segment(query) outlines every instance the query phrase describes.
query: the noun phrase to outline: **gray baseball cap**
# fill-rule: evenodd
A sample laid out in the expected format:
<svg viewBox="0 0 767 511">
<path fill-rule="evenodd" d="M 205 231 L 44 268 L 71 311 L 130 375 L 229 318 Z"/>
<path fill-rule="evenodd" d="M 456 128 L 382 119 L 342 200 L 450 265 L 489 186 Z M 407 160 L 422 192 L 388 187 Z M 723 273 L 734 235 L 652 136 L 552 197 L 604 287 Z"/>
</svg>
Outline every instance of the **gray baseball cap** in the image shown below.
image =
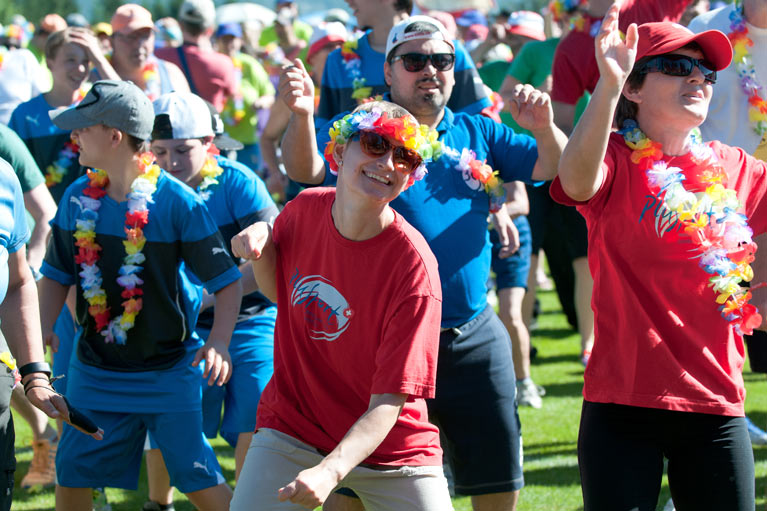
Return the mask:
<svg viewBox="0 0 767 511">
<path fill-rule="evenodd" d="M 154 111 L 151 102 L 142 90 L 129 81 L 102 80 L 95 82 L 83 100 L 77 105 L 63 110 L 53 111 L 49 113 L 52 122 L 58 127 L 65 130 L 80 129 L 99 124 L 105 125 L 125 132 L 142 140 L 150 139 L 154 122 Z"/>
</svg>

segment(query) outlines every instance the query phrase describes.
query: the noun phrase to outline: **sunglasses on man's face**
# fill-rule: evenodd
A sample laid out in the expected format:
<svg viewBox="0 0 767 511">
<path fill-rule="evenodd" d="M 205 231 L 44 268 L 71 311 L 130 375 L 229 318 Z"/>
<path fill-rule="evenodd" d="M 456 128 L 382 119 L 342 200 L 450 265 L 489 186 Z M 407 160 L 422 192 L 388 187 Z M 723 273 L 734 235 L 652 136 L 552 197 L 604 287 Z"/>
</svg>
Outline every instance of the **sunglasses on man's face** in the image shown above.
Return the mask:
<svg viewBox="0 0 767 511">
<path fill-rule="evenodd" d="M 712 84 L 716 83 L 717 73 L 709 62 L 684 55 L 676 54 L 669 54 L 655 57 L 646 62 L 642 69 L 642 73 L 657 72 L 672 76 L 678 76 L 685 77 L 690 75 L 696 67 L 700 70 L 704 77 L 705 81 Z"/>
<path fill-rule="evenodd" d="M 429 60 L 432 64 L 438 71 L 445 71 L 449 70 L 453 67 L 455 60 L 455 54 L 451 53 L 436 53 L 432 54 L 412 53 L 408 53 L 395 56 L 391 60 L 392 63 L 398 60 L 401 60 L 405 69 L 409 72 L 418 72 L 424 69 Z"/>
<path fill-rule="evenodd" d="M 393 145 L 384 137 L 376 132 L 368 131 L 361 131 L 358 133 L 361 148 L 364 154 L 373 158 L 378 158 L 387 154 L 390 150 L 393 151 L 392 158 L 393 163 L 396 170 L 404 174 L 408 175 L 415 171 L 422 163 L 422 159 L 418 153 L 413 150 L 400 146 Z"/>
</svg>

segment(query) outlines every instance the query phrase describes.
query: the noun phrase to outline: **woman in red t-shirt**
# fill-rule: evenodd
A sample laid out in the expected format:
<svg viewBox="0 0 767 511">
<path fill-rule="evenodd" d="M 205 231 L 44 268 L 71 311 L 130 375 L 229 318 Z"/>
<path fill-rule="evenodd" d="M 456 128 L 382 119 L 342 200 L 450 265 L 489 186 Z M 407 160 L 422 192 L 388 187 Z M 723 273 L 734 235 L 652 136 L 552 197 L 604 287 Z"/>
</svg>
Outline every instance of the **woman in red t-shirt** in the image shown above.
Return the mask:
<svg viewBox="0 0 767 511">
<path fill-rule="evenodd" d="M 589 265 L 594 277 L 595 345 L 586 373 L 578 449 L 585 509 L 655 509 L 667 457 L 669 485 L 676 509 L 754 510 L 754 473 L 753 456 L 744 418 L 743 337 L 763 322 L 741 282 L 751 280 L 754 246 L 752 236 L 766 231 L 767 166 L 738 149 L 715 142 L 702 144 L 696 129 L 705 119 L 717 71 L 729 66 L 733 51 L 725 34 L 711 30 L 696 35 L 680 25 L 666 22 L 630 26 L 623 42 L 618 29 L 618 6 L 612 6 L 595 41 L 600 78 L 589 105 L 565 149 L 551 193 L 560 202 L 577 205 L 589 228 Z M 611 133 L 614 117 L 620 131 Z"/>
</svg>

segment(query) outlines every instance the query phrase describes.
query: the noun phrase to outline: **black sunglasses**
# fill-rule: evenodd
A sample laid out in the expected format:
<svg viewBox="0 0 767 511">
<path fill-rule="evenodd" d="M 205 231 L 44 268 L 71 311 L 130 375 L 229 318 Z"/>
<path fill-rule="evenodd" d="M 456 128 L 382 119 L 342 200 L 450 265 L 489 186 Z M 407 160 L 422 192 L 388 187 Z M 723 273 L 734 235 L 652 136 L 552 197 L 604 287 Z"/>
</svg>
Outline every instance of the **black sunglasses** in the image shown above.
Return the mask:
<svg viewBox="0 0 767 511">
<path fill-rule="evenodd" d="M 361 149 L 368 156 L 374 158 L 378 158 L 393 150 L 392 159 L 395 169 L 404 174 L 409 175 L 419 167 L 422 162 L 422 158 L 416 151 L 400 146 L 394 145 L 381 135 L 372 131 L 361 131 L 357 133 L 359 137 Z"/>
<path fill-rule="evenodd" d="M 688 76 L 692 73 L 694 68 L 699 68 L 707 82 L 712 84 L 716 83 L 717 73 L 709 62 L 684 55 L 676 54 L 668 54 L 655 57 L 647 61 L 641 69 L 640 73 L 658 72 L 672 76 L 680 76 L 684 77 Z"/>
<path fill-rule="evenodd" d="M 407 53 L 395 56 L 391 59 L 391 63 L 401 59 L 405 69 L 409 72 L 418 72 L 424 69 L 429 60 L 432 64 L 438 71 L 445 71 L 449 70 L 453 67 L 455 60 L 455 54 L 451 53 L 436 53 L 432 54 L 412 53 Z"/>
</svg>

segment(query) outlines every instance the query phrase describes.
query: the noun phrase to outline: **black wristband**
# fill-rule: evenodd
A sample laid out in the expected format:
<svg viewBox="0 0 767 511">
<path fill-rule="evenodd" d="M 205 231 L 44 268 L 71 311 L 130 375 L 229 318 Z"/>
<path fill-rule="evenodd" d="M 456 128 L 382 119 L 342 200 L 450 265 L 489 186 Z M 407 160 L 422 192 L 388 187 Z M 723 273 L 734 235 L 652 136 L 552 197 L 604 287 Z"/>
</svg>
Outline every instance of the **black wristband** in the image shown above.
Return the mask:
<svg viewBox="0 0 767 511">
<path fill-rule="evenodd" d="M 44 362 L 31 362 L 19 367 L 19 373 L 22 378 L 30 374 L 38 372 L 46 374 L 49 378 L 51 375 L 51 369 L 48 363 Z"/>
</svg>

